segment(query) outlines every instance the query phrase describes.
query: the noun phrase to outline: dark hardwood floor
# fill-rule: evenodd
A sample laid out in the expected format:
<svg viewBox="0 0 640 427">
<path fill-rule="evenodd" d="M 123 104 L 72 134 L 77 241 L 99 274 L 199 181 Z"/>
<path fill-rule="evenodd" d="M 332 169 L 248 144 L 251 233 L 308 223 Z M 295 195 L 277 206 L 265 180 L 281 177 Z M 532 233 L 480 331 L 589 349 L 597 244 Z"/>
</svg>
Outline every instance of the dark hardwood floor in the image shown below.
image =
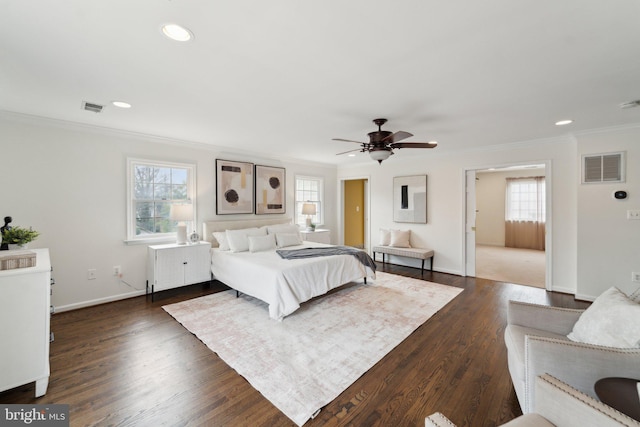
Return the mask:
<svg viewBox="0 0 640 427">
<path fill-rule="evenodd" d="M 182 426 L 288 426 L 295 425 L 217 356 L 162 309 L 163 305 L 227 289 L 224 285 L 215 282 L 208 286 L 198 285 L 158 293 L 153 303 L 150 298 L 140 297 L 54 315 L 51 321 L 56 340 L 51 344 L 51 377 L 47 395 L 34 399 L 34 385 L 30 384 L 0 393 L 0 403 L 69 403 L 71 425 Z M 506 322 L 506 303 L 510 299 L 567 307 L 587 307 L 588 303 L 575 301 L 572 296 L 548 292 L 536 288 L 425 271 L 422 279 L 463 288 L 462 293 L 424 324 L 304 426 L 424 426 L 424 417 L 439 410 L 459 426 L 496 426 L 521 414 L 508 372 L 503 335 Z M 377 263 L 381 271 L 421 278 L 419 269 Z"/>
</svg>

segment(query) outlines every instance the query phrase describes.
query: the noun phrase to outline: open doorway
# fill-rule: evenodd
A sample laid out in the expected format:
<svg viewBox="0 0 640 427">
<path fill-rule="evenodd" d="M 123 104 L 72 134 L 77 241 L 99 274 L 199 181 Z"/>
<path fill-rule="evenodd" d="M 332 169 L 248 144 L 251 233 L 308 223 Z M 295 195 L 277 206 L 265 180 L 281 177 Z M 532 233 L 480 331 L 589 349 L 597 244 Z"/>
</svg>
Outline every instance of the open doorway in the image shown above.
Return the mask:
<svg viewBox="0 0 640 427">
<path fill-rule="evenodd" d="M 472 187 L 473 197 L 467 195 L 467 204 L 472 203 L 474 208 L 472 213 L 473 225 L 467 228 L 473 232 L 473 242 L 467 241 L 467 258 L 473 257 L 473 268 L 473 275 L 467 267 L 467 275 L 499 281 L 520 284 L 542 288 L 546 288 L 547 280 L 547 249 L 546 226 L 548 215 L 546 188 L 548 181 L 546 164 L 537 164 L 481 169 L 473 171 L 473 185 L 469 185 L 470 176 L 467 177 L 467 188 Z M 467 212 L 472 207 L 468 205 Z"/>
</svg>

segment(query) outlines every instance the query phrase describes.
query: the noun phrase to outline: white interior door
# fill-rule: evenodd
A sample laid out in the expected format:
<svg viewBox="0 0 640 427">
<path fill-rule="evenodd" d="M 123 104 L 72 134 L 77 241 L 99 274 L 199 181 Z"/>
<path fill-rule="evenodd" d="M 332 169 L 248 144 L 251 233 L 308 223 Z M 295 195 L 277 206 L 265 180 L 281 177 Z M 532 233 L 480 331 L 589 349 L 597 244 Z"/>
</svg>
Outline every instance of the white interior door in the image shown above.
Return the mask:
<svg viewBox="0 0 640 427">
<path fill-rule="evenodd" d="M 465 233 L 465 259 L 465 276 L 475 276 L 475 252 L 476 238 L 475 234 L 476 230 L 476 192 L 475 188 L 476 180 L 476 170 L 468 170 L 466 173 L 466 196 Z"/>
</svg>

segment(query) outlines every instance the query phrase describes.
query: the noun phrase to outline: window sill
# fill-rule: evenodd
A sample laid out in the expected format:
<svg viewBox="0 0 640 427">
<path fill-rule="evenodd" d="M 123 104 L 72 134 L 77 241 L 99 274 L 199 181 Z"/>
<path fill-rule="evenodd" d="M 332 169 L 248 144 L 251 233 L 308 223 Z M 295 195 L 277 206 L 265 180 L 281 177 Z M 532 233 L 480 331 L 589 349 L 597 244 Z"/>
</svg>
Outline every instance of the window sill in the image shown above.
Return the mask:
<svg viewBox="0 0 640 427">
<path fill-rule="evenodd" d="M 176 243 L 176 236 L 168 237 L 164 237 L 148 238 L 143 238 L 128 240 L 124 240 L 124 242 L 127 246 L 142 245 L 160 244 L 167 243 Z"/>
</svg>

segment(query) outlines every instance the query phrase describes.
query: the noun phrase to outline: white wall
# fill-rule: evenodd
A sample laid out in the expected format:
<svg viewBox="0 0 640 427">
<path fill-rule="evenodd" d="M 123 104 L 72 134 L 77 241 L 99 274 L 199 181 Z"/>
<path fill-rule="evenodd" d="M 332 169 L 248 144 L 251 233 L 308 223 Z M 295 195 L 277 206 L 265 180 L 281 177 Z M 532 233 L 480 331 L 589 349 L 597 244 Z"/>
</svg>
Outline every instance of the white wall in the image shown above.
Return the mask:
<svg viewBox="0 0 640 427">
<path fill-rule="evenodd" d="M 73 308 L 139 294 L 145 288 L 146 245 L 124 245 L 126 229 L 126 158 L 133 157 L 197 163 L 198 223 L 215 218 L 215 157 L 286 167 L 287 185 L 287 215 L 293 215 L 293 179 L 296 174 L 324 176 L 327 205 L 325 226 L 332 230 L 332 242 L 338 242 L 339 214 L 332 201 L 340 205 L 339 184 L 341 179 L 357 177 L 369 179 L 371 243 L 377 244 L 379 228 L 412 228 L 414 244 L 432 247 L 436 251 L 435 270 L 464 275 L 464 172 L 498 166 L 550 162 L 548 173 L 552 182 L 552 223 L 546 226 L 552 237 L 552 290 L 576 294 L 583 299 L 592 299 L 614 284 L 628 291 L 636 286 L 630 280 L 632 271 L 640 272 L 640 221 L 626 221 L 626 209 L 640 209 L 640 127 L 585 133 L 572 138 L 517 143 L 482 151 L 439 153 L 437 148 L 420 157 L 411 156 L 411 150 L 403 150 L 380 165 L 370 159 L 356 165 L 339 168 L 259 157 L 249 154 L 137 136 L 3 113 L 0 117 L 1 170 L 0 217 L 14 216 L 14 225 L 32 226 L 42 233 L 31 247 L 50 247 L 56 280 L 53 302 L 59 308 Z M 393 176 L 428 174 L 428 224 L 393 223 L 392 190 Z M 623 184 L 580 185 L 580 155 L 621 150 L 627 151 L 627 181 Z M 615 201 L 610 194 L 616 189 L 628 190 L 630 197 L 625 201 Z M 122 265 L 125 284 L 111 275 L 113 265 Z M 91 268 L 97 270 L 97 279 L 88 281 L 86 271 Z"/>
<path fill-rule="evenodd" d="M 326 198 L 331 201 L 336 199 L 336 167 L 296 163 L 192 144 L 179 143 L 147 137 L 7 114 L 0 114 L 1 168 L 2 184 L 0 217 L 13 216 L 13 225 L 32 226 L 42 234 L 29 247 L 49 247 L 56 281 L 52 301 L 59 311 L 122 298 L 143 293 L 146 280 L 146 245 L 125 245 L 126 231 L 126 158 L 131 157 L 193 163 L 197 164 L 197 218 L 200 234 L 202 221 L 215 219 L 215 158 L 239 160 L 286 168 L 287 216 L 293 216 L 293 183 L 295 174 L 322 176 L 325 180 Z M 335 230 L 337 226 L 335 209 L 329 208 L 326 213 L 326 227 Z M 123 277 L 122 282 L 111 274 L 114 265 L 122 265 Z M 96 269 L 97 280 L 87 280 L 87 269 Z M 247 218 L 253 215 L 218 216 L 222 220 Z"/>
<path fill-rule="evenodd" d="M 416 157 L 411 155 L 411 150 L 404 150 L 379 165 L 371 159 L 357 165 L 338 168 L 338 180 L 354 176 L 370 176 L 371 202 L 370 220 L 372 243 L 378 243 L 378 232 L 380 228 L 412 229 L 414 245 L 430 247 L 435 250 L 434 270 L 461 275 L 465 274 L 464 243 L 464 182 L 465 170 L 471 169 L 475 170 L 514 164 L 526 164 L 550 162 L 551 168 L 553 217 L 552 286 L 554 290 L 573 293 L 576 288 L 576 243 L 577 239 L 575 178 L 577 174 L 576 141 L 569 138 L 519 143 L 483 151 L 440 153 L 435 149 L 424 156 Z M 428 174 L 428 224 L 394 223 L 391 203 L 393 176 Z M 399 259 L 393 262 L 419 266 L 414 260 Z"/>
<path fill-rule="evenodd" d="M 577 247 L 578 271 L 578 297 L 589 297 L 600 293 L 612 286 L 617 286 L 622 290 L 627 292 L 640 284 L 631 282 L 631 272 L 640 272 L 640 221 L 626 220 L 627 209 L 640 209 L 640 126 L 631 128 L 594 132 L 578 136 L 578 154 L 576 162 L 581 162 L 581 155 L 626 151 L 626 183 L 580 185 L 580 176 L 576 177 L 576 185 L 578 197 L 578 243 Z M 630 196 L 625 200 L 617 200 L 612 197 L 612 193 L 617 190 L 626 190 Z"/>
<path fill-rule="evenodd" d="M 545 176 L 544 168 L 529 168 L 531 169 L 500 171 L 483 171 L 476 174 L 477 179 L 476 184 L 476 243 L 485 245 L 500 246 L 505 246 L 505 205 L 506 183 L 506 178 L 521 177 Z"/>
<path fill-rule="evenodd" d="M 640 126 L 621 129 L 606 129 L 579 134 L 575 137 L 511 144 L 489 150 L 439 154 L 436 148 L 426 156 L 418 158 L 394 156 L 380 166 L 372 161 L 357 165 L 338 168 L 338 180 L 351 176 L 370 176 L 371 202 L 370 224 L 373 244 L 377 243 L 378 229 L 383 228 L 413 229 L 416 244 L 429 246 L 435 250 L 435 270 L 456 274 L 464 274 L 464 171 L 513 164 L 551 163 L 547 171 L 551 181 L 551 196 L 552 222 L 547 224 L 547 233 L 551 233 L 551 290 L 575 294 L 579 299 L 592 300 L 611 286 L 617 286 L 625 292 L 638 288 L 638 284 L 631 282 L 631 272 L 640 272 L 640 221 L 626 221 L 626 210 L 640 208 Z M 391 202 L 393 176 L 428 174 L 428 224 L 402 224 L 393 222 Z M 581 155 L 626 151 L 626 183 L 580 185 Z M 626 190 L 630 197 L 624 201 L 612 199 L 612 192 L 619 189 Z M 405 262 L 400 258 L 394 262 Z"/>
</svg>

